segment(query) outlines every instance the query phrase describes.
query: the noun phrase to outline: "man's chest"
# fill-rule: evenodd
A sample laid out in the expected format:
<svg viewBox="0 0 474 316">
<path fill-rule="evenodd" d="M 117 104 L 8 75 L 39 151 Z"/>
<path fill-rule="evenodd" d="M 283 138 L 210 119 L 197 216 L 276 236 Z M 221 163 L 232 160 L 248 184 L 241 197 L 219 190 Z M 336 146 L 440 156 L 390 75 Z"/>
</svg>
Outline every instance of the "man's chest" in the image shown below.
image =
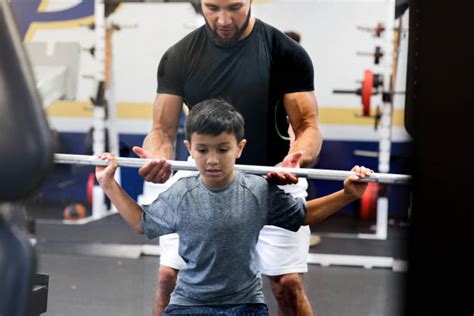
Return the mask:
<svg viewBox="0 0 474 316">
<path fill-rule="evenodd" d="M 232 101 L 240 98 L 257 99 L 257 103 L 268 98 L 269 88 L 271 77 L 271 59 L 267 50 L 263 45 L 253 45 L 244 50 L 240 50 L 230 53 L 212 53 L 204 51 L 188 65 L 184 75 L 185 78 L 183 88 L 185 101 L 191 106 L 205 99 L 220 97 Z"/>
</svg>

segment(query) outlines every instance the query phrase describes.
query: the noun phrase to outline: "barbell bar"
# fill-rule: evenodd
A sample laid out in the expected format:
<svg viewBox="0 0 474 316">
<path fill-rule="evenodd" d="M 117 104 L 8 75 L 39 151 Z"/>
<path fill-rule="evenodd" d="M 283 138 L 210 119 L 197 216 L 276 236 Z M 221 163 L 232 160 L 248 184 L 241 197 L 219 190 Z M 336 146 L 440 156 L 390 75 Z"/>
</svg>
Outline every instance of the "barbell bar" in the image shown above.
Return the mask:
<svg viewBox="0 0 474 316">
<path fill-rule="evenodd" d="M 288 172 L 300 177 L 311 179 L 331 180 L 342 181 L 354 173 L 350 171 L 333 170 L 325 169 L 297 168 L 271 167 L 266 166 L 246 165 L 236 164 L 235 168 L 241 172 L 259 175 L 264 175 L 270 172 Z M 54 162 L 58 164 L 73 164 L 99 166 L 104 166 L 108 165 L 108 161 L 99 158 L 94 156 L 83 155 L 65 154 L 56 153 L 54 156 Z M 374 182 L 386 184 L 408 184 L 411 180 L 411 176 L 400 174 L 378 173 L 374 173 L 368 177 L 360 180 L 364 182 Z M 124 167 L 139 168 L 154 160 L 151 159 L 115 157 L 119 166 Z M 194 162 L 169 160 L 172 171 L 181 170 L 196 171 L 198 170 Z"/>
</svg>

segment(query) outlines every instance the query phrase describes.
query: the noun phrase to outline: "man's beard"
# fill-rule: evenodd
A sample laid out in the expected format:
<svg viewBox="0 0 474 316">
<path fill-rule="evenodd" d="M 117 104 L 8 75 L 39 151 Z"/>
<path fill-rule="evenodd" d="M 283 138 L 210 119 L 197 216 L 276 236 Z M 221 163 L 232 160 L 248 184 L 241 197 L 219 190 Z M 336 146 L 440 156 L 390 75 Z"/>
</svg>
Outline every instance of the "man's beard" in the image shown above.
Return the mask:
<svg viewBox="0 0 474 316">
<path fill-rule="evenodd" d="M 238 43 L 240 38 L 247 28 L 249 24 L 250 20 L 251 13 L 251 9 L 249 9 L 249 11 L 245 21 L 242 26 L 243 27 L 238 28 L 233 36 L 229 38 L 222 38 L 218 35 L 217 30 L 217 28 L 213 30 L 210 26 L 206 18 L 205 19 L 207 32 L 212 42 L 218 46 L 223 47 L 225 48 L 234 46 Z"/>
</svg>

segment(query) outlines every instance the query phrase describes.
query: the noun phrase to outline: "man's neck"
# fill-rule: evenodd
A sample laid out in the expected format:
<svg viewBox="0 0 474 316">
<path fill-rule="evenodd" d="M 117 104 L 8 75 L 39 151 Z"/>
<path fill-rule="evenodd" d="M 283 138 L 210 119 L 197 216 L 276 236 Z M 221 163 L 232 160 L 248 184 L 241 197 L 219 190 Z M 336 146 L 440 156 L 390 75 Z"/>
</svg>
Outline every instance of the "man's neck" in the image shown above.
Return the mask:
<svg viewBox="0 0 474 316">
<path fill-rule="evenodd" d="M 242 34 L 239 39 L 239 41 L 241 41 L 248 37 L 251 33 L 255 25 L 256 19 L 254 17 L 250 17 L 250 19 L 248 25 L 246 29 Z"/>
</svg>

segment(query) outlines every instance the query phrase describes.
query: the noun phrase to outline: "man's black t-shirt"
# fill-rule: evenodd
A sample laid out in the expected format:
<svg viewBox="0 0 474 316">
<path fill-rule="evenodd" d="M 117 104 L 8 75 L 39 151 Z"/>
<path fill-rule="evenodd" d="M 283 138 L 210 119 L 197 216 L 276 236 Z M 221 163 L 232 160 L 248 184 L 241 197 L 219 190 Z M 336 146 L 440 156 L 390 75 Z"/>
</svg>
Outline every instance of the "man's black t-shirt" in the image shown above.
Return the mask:
<svg viewBox="0 0 474 316">
<path fill-rule="evenodd" d="M 275 28 L 257 19 L 254 28 L 249 36 L 231 48 L 218 47 L 209 39 L 205 25 L 190 33 L 167 51 L 162 58 L 158 70 L 158 85 L 157 92 L 181 96 L 186 104 L 190 107 L 203 100 L 213 98 L 223 98 L 232 104 L 245 118 L 245 137 L 248 141 L 242 156 L 237 163 L 260 165 L 272 165 L 280 161 L 288 151 L 288 142 L 279 140 L 275 128 L 275 107 L 280 107 L 279 112 L 285 114 L 281 98 L 286 93 L 308 91 L 314 90 L 314 73 L 310 57 L 300 45 Z"/>
</svg>

